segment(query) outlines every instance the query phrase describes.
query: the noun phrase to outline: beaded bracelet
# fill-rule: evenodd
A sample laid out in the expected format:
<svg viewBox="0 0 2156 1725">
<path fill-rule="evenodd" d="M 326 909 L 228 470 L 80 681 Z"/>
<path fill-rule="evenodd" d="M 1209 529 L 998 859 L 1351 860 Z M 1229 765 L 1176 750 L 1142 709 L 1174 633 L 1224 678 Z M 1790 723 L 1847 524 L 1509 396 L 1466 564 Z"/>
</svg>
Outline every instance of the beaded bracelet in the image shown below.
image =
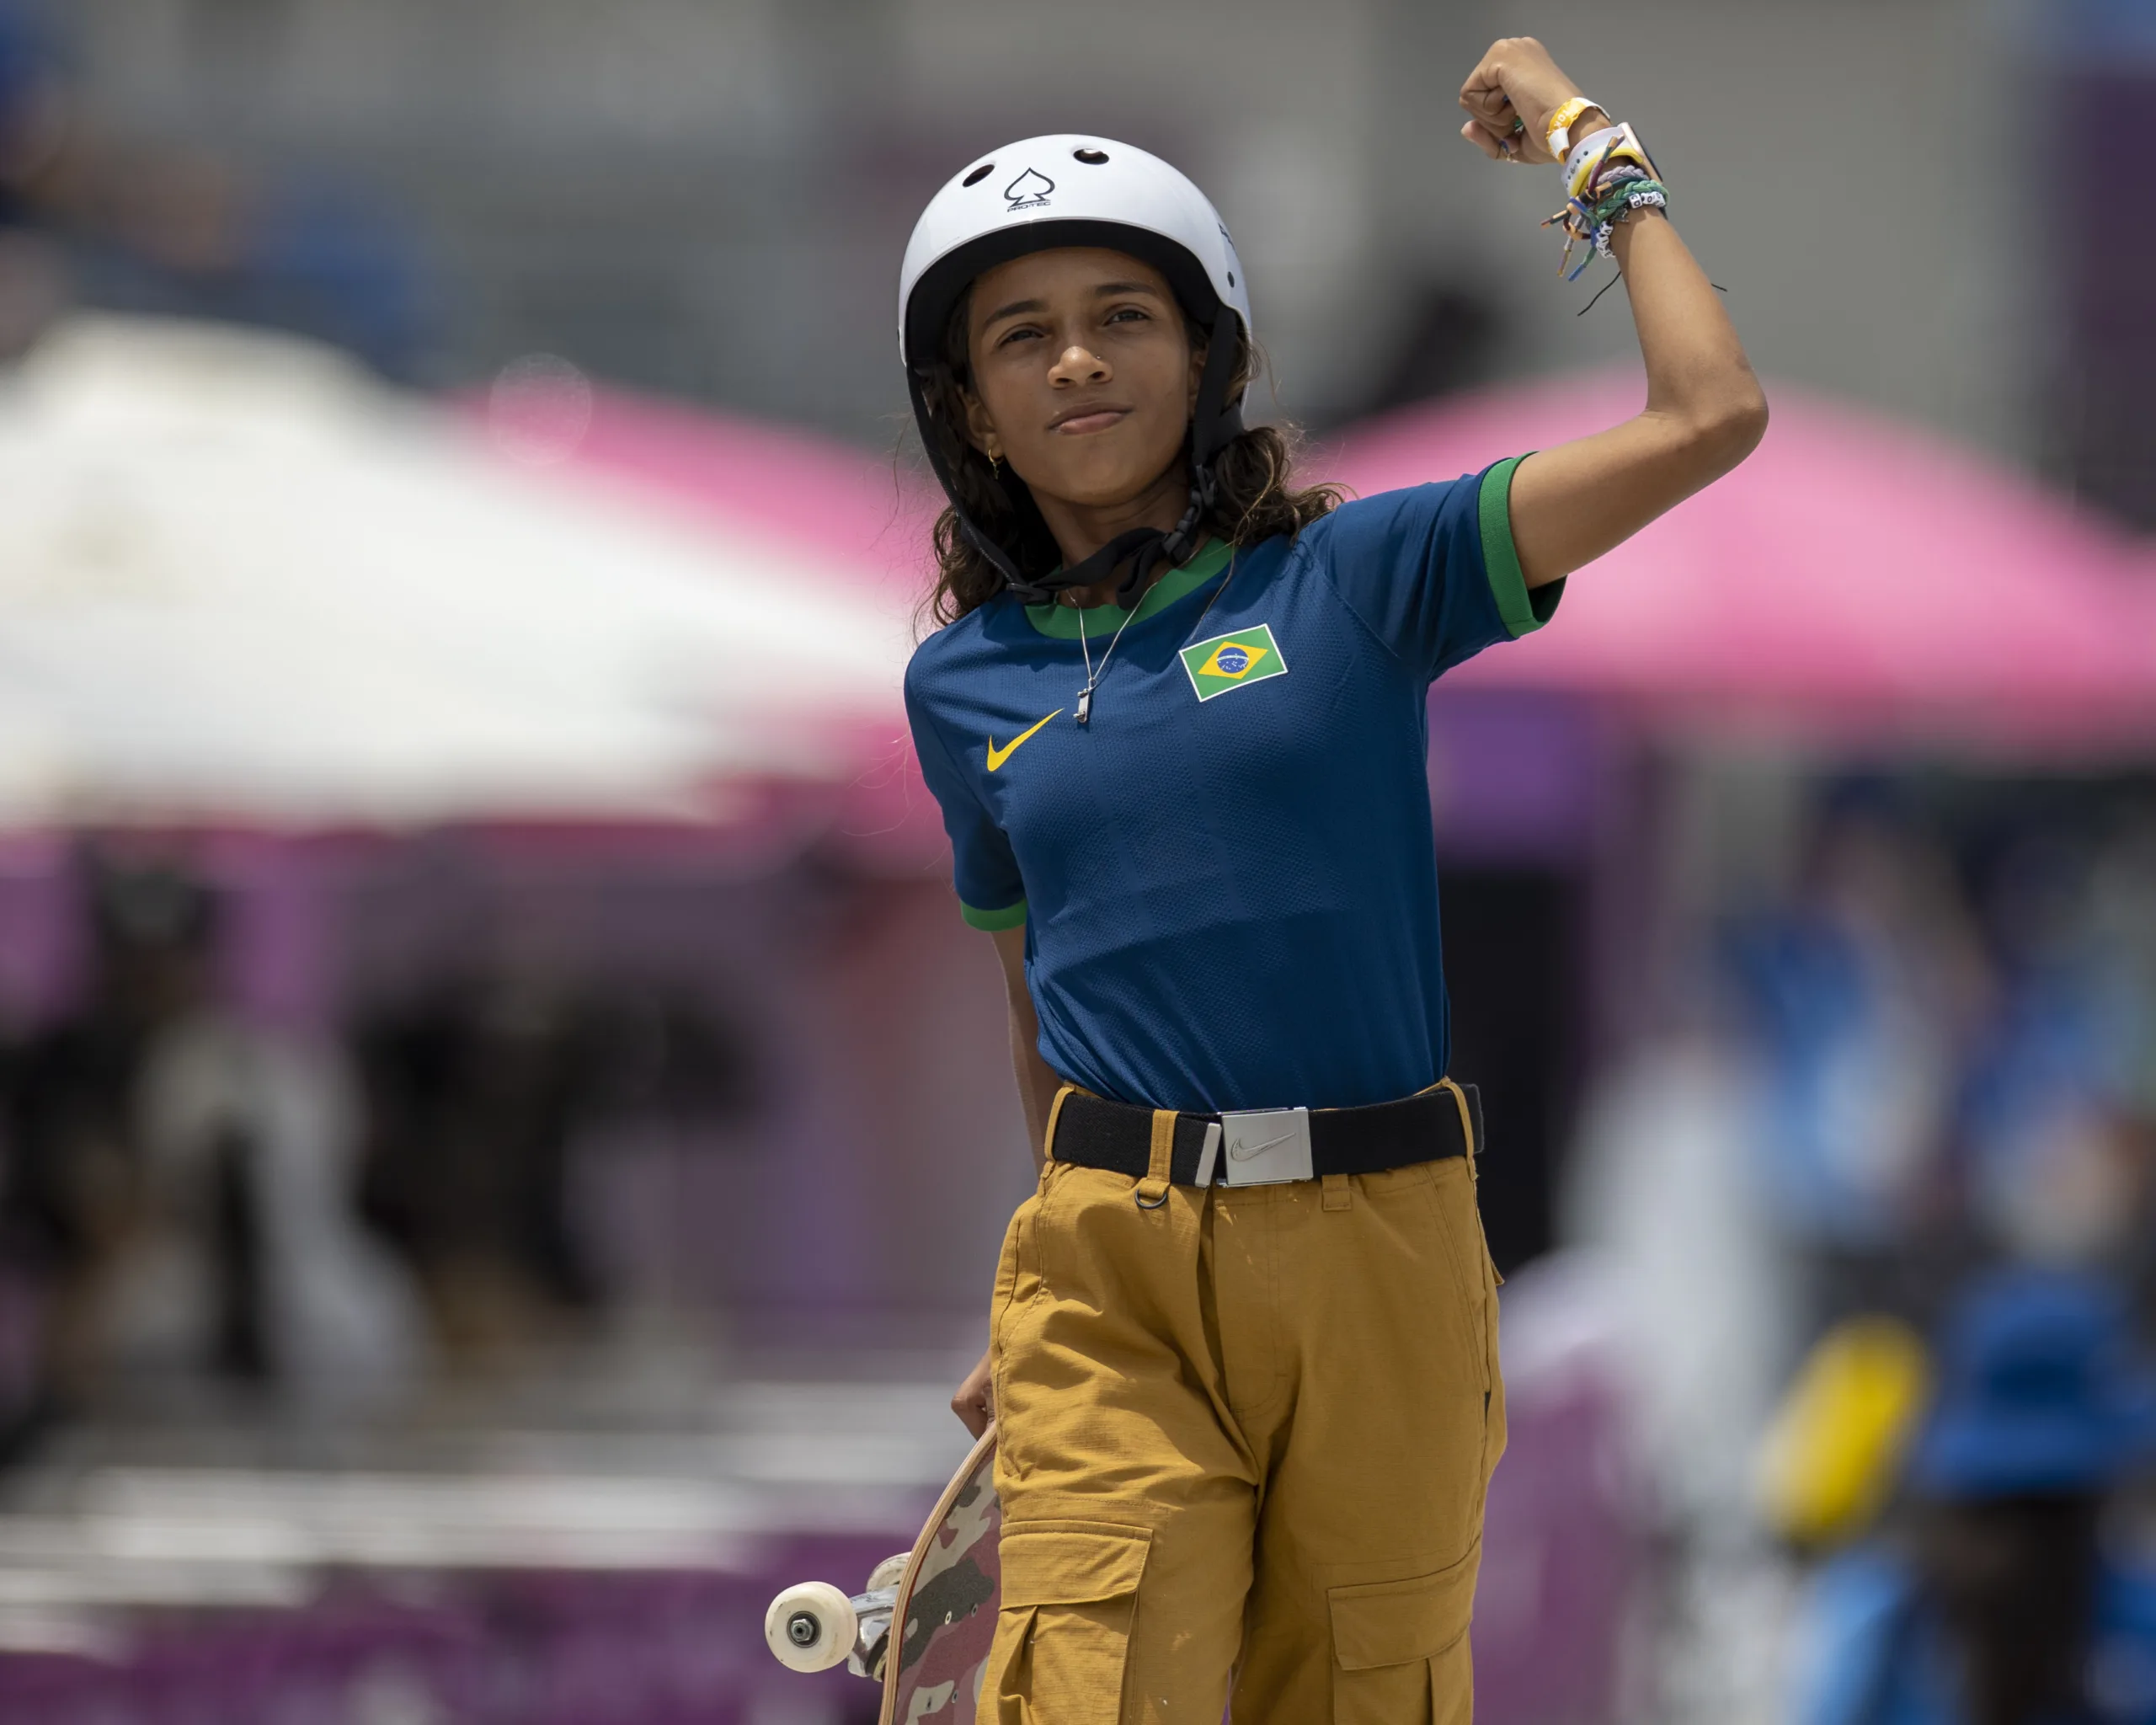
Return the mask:
<svg viewBox="0 0 2156 1725">
<path fill-rule="evenodd" d="M 1620 186 L 1596 208 L 1592 238 L 1594 254 L 1607 258 L 1612 256 L 1611 242 L 1615 227 L 1634 211 L 1644 208 L 1668 209 L 1667 190 L 1657 180 L 1643 179 Z"/>
<path fill-rule="evenodd" d="M 1561 226 L 1566 238 L 1559 271 L 1568 280 L 1577 280 L 1596 255 L 1610 256 L 1610 237 L 1616 224 L 1640 207 L 1668 208 L 1668 194 L 1650 158 L 1628 124 L 1608 127 L 1580 142 L 1565 163 L 1568 195 L 1566 205 L 1542 224 Z M 1577 267 L 1570 266 L 1573 248 L 1583 243 L 1589 248 Z"/>
<path fill-rule="evenodd" d="M 1545 221 L 1543 226 L 1560 225 L 1567 238 L 1559 270 L 1567 280 L 1575 280 L 1596 255 L 1610 256 L 1610 234 L 1615 225 L 1635 210 L 1642 207 L 1668 208 L 1668 189 L 1657 180 L 1642 176 L 1618 181 L 1598 191 L 1593 204 L 1577 198 Z M 1577 266 L 1568 268 L 1573 248 L 1584 243 L 1589 249 Z"/>
</svg>

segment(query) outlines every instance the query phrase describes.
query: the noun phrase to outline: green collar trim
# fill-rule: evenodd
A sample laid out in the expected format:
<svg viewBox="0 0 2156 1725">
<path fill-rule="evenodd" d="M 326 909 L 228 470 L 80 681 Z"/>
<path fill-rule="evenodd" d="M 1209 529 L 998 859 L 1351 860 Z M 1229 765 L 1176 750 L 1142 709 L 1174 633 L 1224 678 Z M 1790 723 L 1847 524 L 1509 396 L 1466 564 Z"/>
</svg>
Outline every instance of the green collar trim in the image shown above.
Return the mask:
<svg viewBox="0 0 2156 1725">
<path fill-rule="evenodd" d="M 1026 616 L 1040 634 L 1063 640 L 1096 639 L 1111 634 L 1127 622 L 1142 622 L 1193 592 L 1225 569 L 1232 556 L 1233 547 L 1214 538 L 1189 563 L 1161 574 L 1145 593 L 1134 611 L 1128 611 L 1113 603 L 1084 610 L 1053 602 L 1026 606 Z"/>
</svg>

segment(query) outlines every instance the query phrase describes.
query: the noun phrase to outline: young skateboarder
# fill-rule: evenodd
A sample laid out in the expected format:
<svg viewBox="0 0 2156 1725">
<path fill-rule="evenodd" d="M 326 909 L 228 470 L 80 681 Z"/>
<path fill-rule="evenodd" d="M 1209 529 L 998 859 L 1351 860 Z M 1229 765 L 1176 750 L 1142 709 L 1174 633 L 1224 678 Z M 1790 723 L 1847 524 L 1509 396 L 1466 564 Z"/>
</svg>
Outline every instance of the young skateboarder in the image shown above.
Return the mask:
<svg viewBox="0 0 2156 1725">
<path fill-rule="evenodd" d="M 1583 98 L 1534 40 L 1497 43 L 1462 88 L 1463 136 L 1488 157 L 1561 174 L 1568 238 L 1613 254 L 1625 277 L 1648 382 L 1645 410 L 1609 430 L 1456 479 L 1348 502 L 1290 483 L 1283 440 L 1239 415 L 1252 362 L 1250 288 L 1226 230 L 1200 191 L 1166 163 L 1111 139 L 1034 137 L 968 162 L 921 217 L 903 263 L 899 338 L 921 435 L 951 502 L 937 528 L 938 621 L 905 679 L 915 744 L 950 835 L 963 916 L 995 937 L 1008 978 L 1012 1057 L 1041 1167 L 1038 1189 L 1011 1220 L 995 1284 L 990 1351 L 954 1402 L 972 1429 L 998 1418 L 1003 1604 L 979 1707 L 1009 1725 L 1218 1724 L 1230 1688 L 1237 1722 L 1465 1722 L 1472 1706 L 1467 1641 L 1486 1482 L 1505 1441 L 1493 1284 L 1473 1190 L 1480 1126 L 1471 1094 L 1451 1081 L 1426 758 L 1426 692 L 1445 669 L 1550 619 L 1565 578 L 1742 460 L 1764 431 L 1765 402 L 1716 294 L 1665 217 L 1666 192 L 1641 141 Z"/>
</svg>

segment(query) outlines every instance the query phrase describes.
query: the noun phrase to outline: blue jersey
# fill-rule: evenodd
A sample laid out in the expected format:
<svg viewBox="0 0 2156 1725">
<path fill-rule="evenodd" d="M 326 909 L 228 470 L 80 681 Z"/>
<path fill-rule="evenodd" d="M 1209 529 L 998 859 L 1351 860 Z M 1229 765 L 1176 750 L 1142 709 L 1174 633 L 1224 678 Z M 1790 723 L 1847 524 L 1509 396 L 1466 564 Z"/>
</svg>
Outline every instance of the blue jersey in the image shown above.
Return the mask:
<svg viewBox="0 0 2156 1725">
<path fill-rule="evenodd" d="M 1453 483 L 1422 486 L 1347 503 L 1299 534 L 1232 552 L 1220 544 L 1155 583 L 1135 611 L 1025 606 L 1005 594 L 926 639 L 910 661 L 905 687 L 916 751 L 951 837 L 962 912 L 979 928 L 1026 927 L 1027 973 L 1044 1060 L 1068 1081 L 1123 1102 L 1196 1111 L 1369 1103 L 1411 1094 L 1445 1075 L 1449 1050 L 1427 766 L 1427 690 L 1439 674 L 1491 644 L 1535 628 L 1555 608 L 1560 583 L 1527 592 L 1513 543 L 1508 498 L 1515 459 Z M 1076 721 L 1087 652 L 1101 673 L 1087 725 Z"/>
</svg>

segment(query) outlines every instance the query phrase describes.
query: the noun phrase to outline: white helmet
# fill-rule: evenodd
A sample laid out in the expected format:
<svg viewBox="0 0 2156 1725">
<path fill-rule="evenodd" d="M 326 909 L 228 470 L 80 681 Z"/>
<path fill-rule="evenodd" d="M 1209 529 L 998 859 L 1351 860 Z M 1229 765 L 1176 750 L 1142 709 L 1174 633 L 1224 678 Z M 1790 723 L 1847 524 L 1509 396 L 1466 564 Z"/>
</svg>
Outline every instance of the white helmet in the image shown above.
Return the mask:
<svg viewBox="0 0 2156 1725">
<path fill-rule="evenodd" d="M 1027 139 L 980 157 L 939 190 L 917 222 L 904 256 L 899 287 L 898 341 L 923 443 L 969 540 L 1001 570 L 1012 590 L 1033 602 L 1062 587 L 1097 582 L 1126 558 L 1132 559 L 1131 589 L 1156 561 L 1187 562 L 1202 544 L 1201 522 L 1214 494 L 1214 457 L 1242 428 L 1238 408 L 1225 400 L 1238 342 L 1213 338 L 1237 333 L 1223 326 L 1231 311 L 1246 342 L 1251 328 L 1247 282 L 1229 232 L 1204 194 L 1174 167 L 1136 147 L 1088 135 L 1063 134 Z M 1193 482 L 1190 507 L 1172 534 L 1142 529 L 1123 535 L 1076 569 L 1028 581 L 1007 553 L 970 522 L 942 457 L 922 388 L 923 374 L 937 359 L 952 309 L 980 273 L 1027 253 L 1067 246 L 1105 247 L 1133 254 L 1161 270 L 1193 323 L 1207 333 L 1208 350 L 1192 430 Z"/>
</svg>

